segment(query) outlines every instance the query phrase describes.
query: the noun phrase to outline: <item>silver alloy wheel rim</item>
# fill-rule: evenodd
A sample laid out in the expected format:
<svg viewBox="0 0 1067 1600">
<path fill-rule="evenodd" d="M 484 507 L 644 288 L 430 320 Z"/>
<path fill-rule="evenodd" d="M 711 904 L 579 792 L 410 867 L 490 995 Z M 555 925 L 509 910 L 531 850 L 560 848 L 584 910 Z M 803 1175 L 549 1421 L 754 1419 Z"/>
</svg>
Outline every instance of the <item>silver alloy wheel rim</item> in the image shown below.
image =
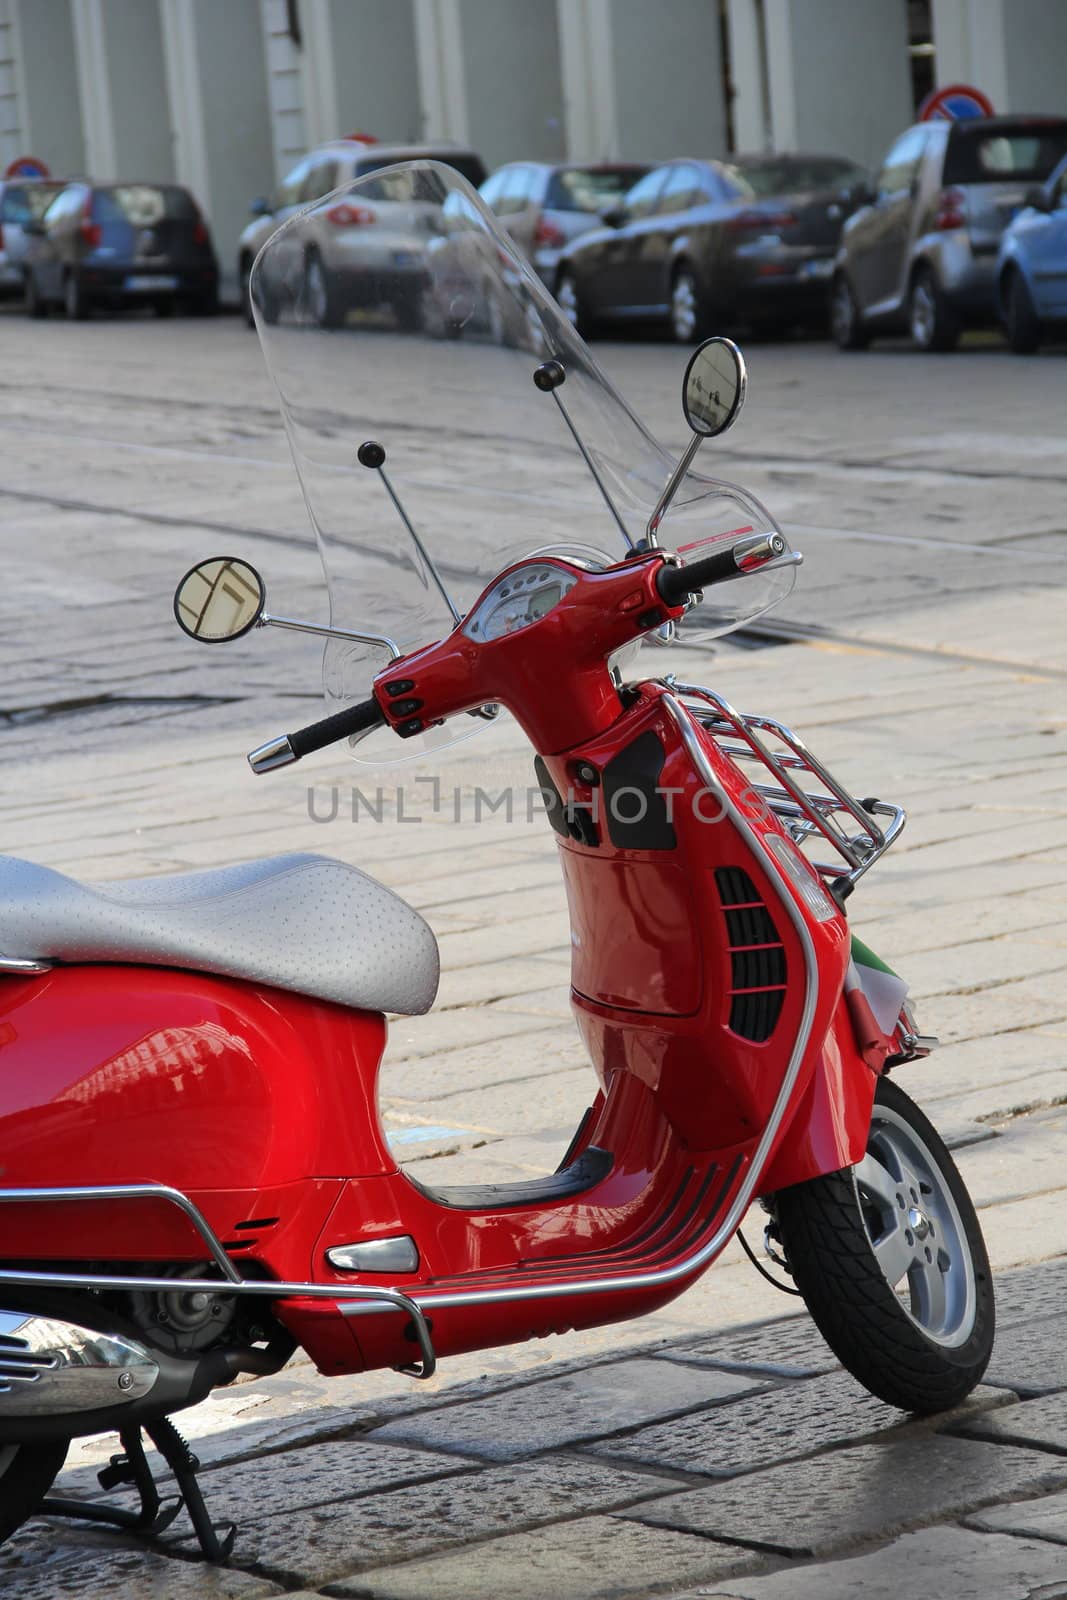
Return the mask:
<svg viewBox="0 0 1067 1600">
<path fill-rule="evenodd" d="M 696 311 L 696 290 L 694 281 L 690 274 L 682 273 L 677 277 L 672 291 L 671 310 L 672 326 L 676 339 L 680 342 L 691 343 L 695 336 L 697 318 Z"/>
<path fill-rule="evenodd" d="M 913 288 L 911 302 L 911 331 L 914 341 L 922 348 L 928 348 L 933 336 L 936 312 L 933 293 L 929 280 L 924 277 L 918 280 Z"/>
<path fill-rule="evenodd" d="M 851 292 L 844 280 L 839 279 L 834 288 L 831 311 L 832 329 L 835 339 L 839 343 L 846 343 L 852 335 L 853 327 L 853 308 Z"/>
<path fill-rule="evenodd" d="M 972 1335 L 977 1312 L 977 1290 L 970 1248 L 958 1206 L 934 1157 L 915 1129 L 891 1108 L 875 1104 L 866 1157 L 852 1170 L 864 1225 L 878 1265 L 911 1321 L 934 1343 L 947 1349 L 962 1346 Z"/>
<path fill-rule="evenodd" d="M 565 317 L 572 327 L 578 328 L 578 299 L 575 281 L 567 274 L 560 279 L 556 294 L 557 302 Z"/>
<path fill-rule="evenodd" d="M 305 283 L 309 310 L 314 322 L 320 326 L 326 321 L 327 303 L 326 282 L 321 262 L 317 256 L 311 256 L 307 262 Z"/>
</svg>

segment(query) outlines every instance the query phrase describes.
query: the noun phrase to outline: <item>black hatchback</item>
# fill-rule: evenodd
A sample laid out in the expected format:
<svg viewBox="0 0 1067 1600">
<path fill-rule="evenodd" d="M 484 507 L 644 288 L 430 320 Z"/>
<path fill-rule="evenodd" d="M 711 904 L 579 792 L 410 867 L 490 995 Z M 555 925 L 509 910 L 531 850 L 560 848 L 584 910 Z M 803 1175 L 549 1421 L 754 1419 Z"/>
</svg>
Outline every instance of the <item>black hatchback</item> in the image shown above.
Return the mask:
<svg viewBox="0 0 1067 1600">
<path fill-rule="evenodd" d="M 41 219 L 25 229 L 31 236 L 25 271 L 26 309 L 31 316 L 44 316 L 53 304 L 63 305 L 69 317 L 83 319 L 94 307 L 125 308 L 148 305 L 164 315 L 178 307 L 202 315 L 217 310 L 218 266 L 209 231 L 194 199 L 183 187 L 133 182 L 100 186 L 74 181 L 58 195 Z"/>
</svg>

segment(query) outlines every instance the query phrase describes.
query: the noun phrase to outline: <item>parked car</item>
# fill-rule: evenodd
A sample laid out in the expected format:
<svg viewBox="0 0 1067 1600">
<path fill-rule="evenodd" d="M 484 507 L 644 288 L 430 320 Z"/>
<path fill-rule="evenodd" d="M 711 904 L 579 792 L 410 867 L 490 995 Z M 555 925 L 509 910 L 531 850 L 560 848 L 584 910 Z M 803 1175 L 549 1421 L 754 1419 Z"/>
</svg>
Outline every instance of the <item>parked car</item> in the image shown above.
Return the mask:
<svg viewBox="0 0 1067 1600">
<path fill-rule="evenodd" d="M 165 315 L 178 307 L 203 315 L 217 310 L 218 269 L 209 231 L 193 197 L 183 187 L 145 183 L 94 185 L 79 180 L 62 188 L 40 220 L 24 225 L 31 242 L 25 265 L 25 306 L 31 317 L 45 316 L 52 305 L 63 305 L 69 318 L 84 319 L 94 307 L 125 308 L 148 305 Z"/>
<path fill-rule="evenodd" d="M 911 127 L 892 144 L 867 203 L 847 221 L 835 265 L 831 293 L 831 326 L 841 349 L 863 348 L 875 335 L 909 332 L 918 350 L 951 351 L 964 327 L 994 322 L 997 315 L 997 257 L 1002 233 L 1022 204 L 1027 186 L 1043 183 L 1067 151 L 1067 118 L 1014 116 L 952 122 L 934 121 Z"/>
<path fill-rule="evenodd" d="M 606 226 L 579 238 L 561 253 L 555 288 L 560 305 L 579 330 L 587 333 L 599 323 L 652 319 L 666 321 L 677 341 L 690 344 L 713 327 L 720 331 L 741 321 L 765 332 L 782 331 L 798 322 L 821 327 L 826 316 L 826 289 L 843 218 L 854 188 L 865 176 L 854 164 L 842 158 L 798 155 L 735 156 L 729 163 L 679 159 L 651 170 L 604 219 Z"/>
<path fill-rule="evenodd" d="M 258 251 L 288 217 L 362 176 L 413 160 L 436 160 L 456 168 L 475 188 L 486 179 L 486 166 L 474 151 L 447 144 L 423 145 L 375 144 L 360 138 L 334 140 L 311 151 L 288 173 L 272 201 L 262 197 L 251 204 L 252 219 L 240 236 L 238 266 L 243 308 L 250 327 L 253 321 L 249 289 L 251 269 Z M 343 296 L 340 279 L 356 277 L 361 263 L 377 274 L 393 259 L 399 281 L 393 303 L 402 310 L 417 304 L 417 266 L 408 257 L 421 255 L 420 241 L 412 243 L 403 214 L 389 209 L 394 202 L 404 206 L 401 187 L 385 183 L 378 194 L 386 208 L 364 208 L 366 215 L 352 216 L 340 205 L 323 214 L 312 243 L 304 242 L 308 297 L 321 309 L 323 326 L 338 322 Z"/>
<path fill-rule="evenodd" d="M 998 260 L 998 295 L 1002 320 L 1010 347 L 1019 354 L 1036 351 L 1049 324 L 1061 324 L 1067 330 L 1067 158 L 1063 159 L 1044 186 L 1035 186 L 1024 197 L 1024 205 L 1003 235 Z"/>
<path fill-rule="evenodd" d="M 601 213 L 619 203 L 628 191 L 649 169 L 649 164 L 574 164 L 512 163 L 499 169 L 481 185 L 481 195 L 549 288 L 554 291 L 561 248 L 580 235 L 601 225 Z"/>
<path fill-rule="evenodd" d="M 58 193 L 66 186 L 64 181 L 19 179 L 0 182 L 0 299 L 21 298 L 24 294 L 25 259 L 28 251 L 29 240 L 24 225 L 40 219 Z"/>
<path fill-rule="evenodd" d="M 521 269 L 499 251 L 472 201 L 464 194 L 453 190 L 440 208 L 433 233 L 426 246 L 426 286 L 420 324 L 431 337 L 455 339 L 483 337 L 495 344 L 542 353 L 542 331 L 539 313 L 533 304 Z"/>
</svg>

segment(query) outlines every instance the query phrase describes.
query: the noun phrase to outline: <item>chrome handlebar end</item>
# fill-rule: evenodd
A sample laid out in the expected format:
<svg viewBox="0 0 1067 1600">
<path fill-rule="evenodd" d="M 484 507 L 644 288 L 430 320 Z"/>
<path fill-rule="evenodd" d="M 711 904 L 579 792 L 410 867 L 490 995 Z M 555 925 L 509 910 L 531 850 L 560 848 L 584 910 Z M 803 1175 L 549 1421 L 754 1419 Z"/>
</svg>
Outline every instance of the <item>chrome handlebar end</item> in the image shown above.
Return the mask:
<svg viewBox="0 0 1067 1600">
<path fill-rule="evenodd" d="M 299 759 L 293 749 L 288 735 L 281 735 L 252 751 L 247 758 L 249 764 L 255 774 L 263 774 L 292 763 Z"/>
</svg>

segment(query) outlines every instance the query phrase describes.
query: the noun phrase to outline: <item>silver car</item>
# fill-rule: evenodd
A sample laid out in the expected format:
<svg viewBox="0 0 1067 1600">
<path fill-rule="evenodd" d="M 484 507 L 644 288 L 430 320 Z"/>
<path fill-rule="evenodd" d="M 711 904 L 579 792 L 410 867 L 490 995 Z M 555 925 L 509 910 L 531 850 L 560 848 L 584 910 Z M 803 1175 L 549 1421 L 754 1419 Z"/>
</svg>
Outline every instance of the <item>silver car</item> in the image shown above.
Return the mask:
<svg viewBox="0 0 1067 1600">
<path fill-rule="evenodd" d="M 63 181 L 27 179 L 22 178 L 0 182 L 0 298 L 21 297 L 25 291 L 26 270 L 25 266 L 29 247 L 29 237 L 25 231 L 25 224 L 39 222 L 51 203 L 66 185 Z"/>
<path fill-rule="evenodd" d="M 399 319 L 416 317 L 423 278 L 424 231 L 418 205 L 410 201 L 401 175 L 390 181 L 386 169 L 409 161 L 436 160 L 456 168 L 475 188 L 485 178 L 485 165 L 474 151 L 451 145 L 389 145 L 342 138 L 313 150 L 287 175 L 273 201 L 258 199 L 251 206 L 254 220 L 244 229 L 239 242 L 239 278 L 246 319 L 253 324 L 249 285 L 252 264 L 261 247 L 291 215 L 360 177 L 382 170 L 381 183 L 362 192 L 367 206 L 336 205 L 317 214 L 311 239 L 306 228 L 300 234 L 307 302 L 324 327 L 339 325 L 350 307 L 360 303 L 360 284 L 390 282 L 390 304 Z M 261 311 L 269 318 L 273 309 L 267 284 L 261 282 Z M 291 272 L 294 265 L 275 255 L 275 264 Z"/>
<path fill-rule="evenodd" d="M 651 163 L 556 164 L 521 162 L 504 165 L 481 185 L 481 196 L 551 291 L 555 291 L 561 249 L 581 234 L 601 225 L 603 212 L 619 205 L 626 193 L 650 168 Z"/>
<path fill-rule="evenodd" d="M 909 332 L 916 347 L 925 351 L 950 351 L 966 326 L 995 323 L 998 309 L 996 275 L 999 240 L 1033 184 L 1043 182 L 1067 151 L 1067 119 L 1038 116 L 1010 116 L 952 122 L 934 120 L 910 128 L 893 143 L 867 202 L 846 221 L 834 266 L 831 290 L 831 325 L 841 349 L 861 349 L 876 335 Z"/>
</svg>

